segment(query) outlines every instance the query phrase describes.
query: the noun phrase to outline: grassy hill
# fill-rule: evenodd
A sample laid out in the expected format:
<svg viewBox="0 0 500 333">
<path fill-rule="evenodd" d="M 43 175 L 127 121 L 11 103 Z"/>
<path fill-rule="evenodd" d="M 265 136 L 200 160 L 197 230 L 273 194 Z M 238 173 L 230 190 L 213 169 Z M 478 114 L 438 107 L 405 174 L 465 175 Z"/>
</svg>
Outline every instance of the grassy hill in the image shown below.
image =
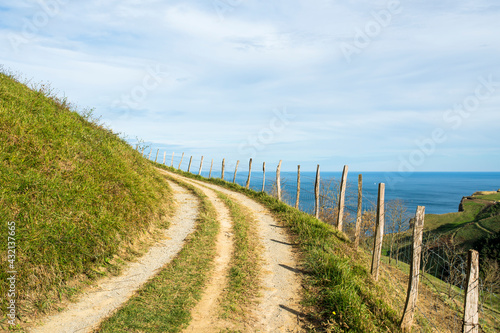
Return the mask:
<svg viewBox="0 0 500 333">
<path fill-rule="evenodd" d="M 8 274 L 6 269 L 11 263 L 16 273 L 17 314 L 21 319 L 54 309 L 52 305 L 75 293 L 84 283 L 98 276 L 119 270 L 121 259 L 126 259 L 138 254 L 155 233 L 155 228 L 165 226 L 164 216 L 169 210 L 170 191 L 165 182 L 144 159 L 121 138 L 92 119 L 91 112 L 86 112 L 83 116 L 73 110 L 67 102 L 53 96 L 50 88 L 43 84 L 31 89 L 3 71 L 0 75 L 0 236 L 2 247 L 0 258 L 0 281 L 6 281 Z M 16 261 L 8 263 L 6 244 L 15 222 Z M 6 306 L 7 282 L 0 284 L 0 305 L 4 310 Z M 2 314 L 0 324 L 6 317 Z"/>
<path fill-rule="evenodd" d="M 495 233 L 500 231 L 500 192 L 477 192 L 472 195 L 463 199 L 461 204 L 462 210 L 458 212 L 438 215 L 430 214 L 426 214 L 425 227 L 426 232 L 438 235 L 449 235 L 454 238 L 457 243 L 467 249 L 471 248 L 475 242 L 480 239 L 485 238 Z"/>
</svg>

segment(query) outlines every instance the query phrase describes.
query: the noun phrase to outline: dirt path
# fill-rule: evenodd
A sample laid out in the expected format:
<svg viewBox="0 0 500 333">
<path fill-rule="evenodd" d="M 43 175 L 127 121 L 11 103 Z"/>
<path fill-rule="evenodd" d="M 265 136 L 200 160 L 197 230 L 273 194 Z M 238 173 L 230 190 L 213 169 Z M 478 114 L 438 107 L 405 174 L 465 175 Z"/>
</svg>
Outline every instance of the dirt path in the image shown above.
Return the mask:
<svg viewBox="0 0 500 333">
<path fill-rule="evenodd" d="M 260 303 L 254 312 L 259 321 L 251 331 L 260 332 L 303 332 L 297 319 L 300 312 L 299 302 L 300 283 L 299 270 L 294 253 L 294 246 L 289 239 L 286 229 L 277 222 L 266 208 L 242 194 L 230 191 L 218 186 L 185 178 L 175 174 L 167 173 L 170 175 L 201 188 L 210 188 L 224 193 L 240 204 L 248 208 L 256 218 L 259 237 L 264 249 L 263 257 L 264 261 L 263 288 Z M 196 316 L 202 315 L 207 320 L 213 320 L 213 313 L 197 313 Z M 201 329 L 197 332 L 206 332 Z"/>
<path fill-rule="evenodd" d="M 233 241 L 232 222 L 228 208 L 225 205 L 217 196 L 215 192 L 209 189 L 195 185 L 207 196 L 214 206 L 217 213 L 217 218 L 220 224 L 220 230 L 217 238 L 216 249 L 216 256 L 211 277 L 204 291 L 202 298 L 192 311 L 192 319 L 190 325 L 184 332 L 202 332 L 206 333 L 217 332 L 224 328 L 225 324 L 218 319 L 218 301 L 226 285 L 229 265 L 233 251 Z"/>
<path fill-rule="evenodd" d="M 149 279 L 156 274 L 159 269 L 174 258 L 183 246 L 185 238 L 194 230 L 198 209 L 199 200 L 187 190 L 172 182 L 169 182 L 174 194 L 174 198 L 179 206 L 171 222 L 170 228 L 165 231 L 165 239 L 154 245 L 145 255 L 129 265 L 129 266 L 120 276 L 102 279 L 98 285 L 83 295 L 77 303 L 72 303 L 65 311 L 45 319 L 40 327 L 31 328 L 30 332 L 39 333 L 74 332 L 90 332 L 105 318 L 132 296 L 135 291 L 139 288 Z"/>
</svg>

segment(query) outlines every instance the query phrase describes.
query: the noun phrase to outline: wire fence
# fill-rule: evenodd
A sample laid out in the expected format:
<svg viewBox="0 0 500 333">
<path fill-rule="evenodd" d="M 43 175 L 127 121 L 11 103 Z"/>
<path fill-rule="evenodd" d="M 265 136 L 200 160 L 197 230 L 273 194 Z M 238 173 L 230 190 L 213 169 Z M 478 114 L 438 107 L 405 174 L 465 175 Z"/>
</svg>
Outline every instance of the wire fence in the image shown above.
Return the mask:
<svg viewBox="0 0 500 333">
<path fill-rule="evenodd" d="M 418 293 L 419 302 L 416 307 L 416 324 L 413 331 L 424 332 L 461 332 L 464 319 L 464 304 L 467 270 L 467 254 L 457 247 L 451 237 L 434 237 L 429 233 L 424 235 L 422 246 L 420 280 L 422 286 Z M 151 149 L 147 152 L 142 151 L 143 156 L 153 161 L 209 178 L 219 178 L 245 186 L 249 179 L 249 188 L 258 191 L 264 191 L 273 196 L 277 197 L 277 182 L 275 166 L 271 165 L 259 165 L 253 163 L 251 171 L 249 163 L 208 159 L 176 153 L 170 154 Z M 383 245 L 385 265 L 381 266 L 383 276 L 396 291 L 394 294 L 396 307 L 403 309 L 406 297 L 409 265 L 412 259 L 412 252 L 410 227 L 412 222 L 403 202 L 396 200 L 388 203 L 384 232 L 385 236 Z M 480 295 L 478 332 L 500 332 L 500 297 L 493 292 L 492 284 L 480 279 L 479 283 Z M 320 220 L 335 226 L 337 222 L 338 204 L 340 189 L 340 181 L 334 178 L 320 179 L 320 189 L 318 196 Z M 376 203 L 376 193 L 363 191 L 361 238 L 361 246 L 369 252 L 373 252 L 373 238 L 375 227 Z M 347 182 L 343 230 L 352 240 L 354 237 L 358 202 L 357 184 Z M 315 186 L 316 178 L 307 173 L 301 173 L 300 183 L 299 210 L 314 215 L 316 199 Z M 298 186 L 297 173 L 285 172 L 280 176 L 281 200 L 291 206 L 296 206 Z"/>
</svg>

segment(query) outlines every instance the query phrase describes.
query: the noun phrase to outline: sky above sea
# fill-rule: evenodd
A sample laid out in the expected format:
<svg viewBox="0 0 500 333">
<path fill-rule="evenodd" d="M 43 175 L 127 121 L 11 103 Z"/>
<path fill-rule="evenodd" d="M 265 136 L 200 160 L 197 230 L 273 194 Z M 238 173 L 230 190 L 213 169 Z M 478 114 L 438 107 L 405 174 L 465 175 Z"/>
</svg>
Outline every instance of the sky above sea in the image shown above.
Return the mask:
<svg viewBox="0 0 500 333">
<path fill-rule="evenodd" d="M 50 83 L 55 95 L 67 98 L 79 110 L 92 109 L 101 122 L 127 139 L 134 147 L 137 142 L 151 149 L 233 161 L 251 158 L 274 165 L 283 160 L 293 169 L 298 164 L 311 171 L 319 163 L 324 170 L 341 170 L 346 163 L 353 170 L 413 172 L 426 171 L 500 171 L 500 65 L 500 4 L 496 0 L 388 1 L 279 0 L 275 1 L 250 0 L 96 1 L 38 0 L 0 1 L 0 65 L 36 87 L 41 82 Z"/>
</svg>

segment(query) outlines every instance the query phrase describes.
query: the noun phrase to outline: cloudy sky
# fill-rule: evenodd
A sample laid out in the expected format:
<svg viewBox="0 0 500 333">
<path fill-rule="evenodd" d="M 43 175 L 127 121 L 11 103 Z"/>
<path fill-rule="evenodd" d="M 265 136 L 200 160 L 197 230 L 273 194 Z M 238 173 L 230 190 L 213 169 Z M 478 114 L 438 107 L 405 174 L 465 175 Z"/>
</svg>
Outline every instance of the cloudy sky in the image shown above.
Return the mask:
<svg viewBox="0 0 500 333">
<path fill-rule="evenodd" d="M 34 82 L 49 82 L 56 91 L 81 109 L 92 108 L 113 131 L 123 133 L 133 145 L 137 138 L 165 151 L 218 159 L 266 161 L 272 165 L 282 158 L 284 170 L 293 170 L 298 163 L 307 171 L 320 164 L 323 170 L 340 171 L 344 163 L 359 171 L 500 171 L 500 5 L 497 0 L 387 1 L 279 0 L 206 0 L 202 1 L 110 0 L 46 0 L 12 1 L 0 0 L 0 64 Z"/>
</svg>

